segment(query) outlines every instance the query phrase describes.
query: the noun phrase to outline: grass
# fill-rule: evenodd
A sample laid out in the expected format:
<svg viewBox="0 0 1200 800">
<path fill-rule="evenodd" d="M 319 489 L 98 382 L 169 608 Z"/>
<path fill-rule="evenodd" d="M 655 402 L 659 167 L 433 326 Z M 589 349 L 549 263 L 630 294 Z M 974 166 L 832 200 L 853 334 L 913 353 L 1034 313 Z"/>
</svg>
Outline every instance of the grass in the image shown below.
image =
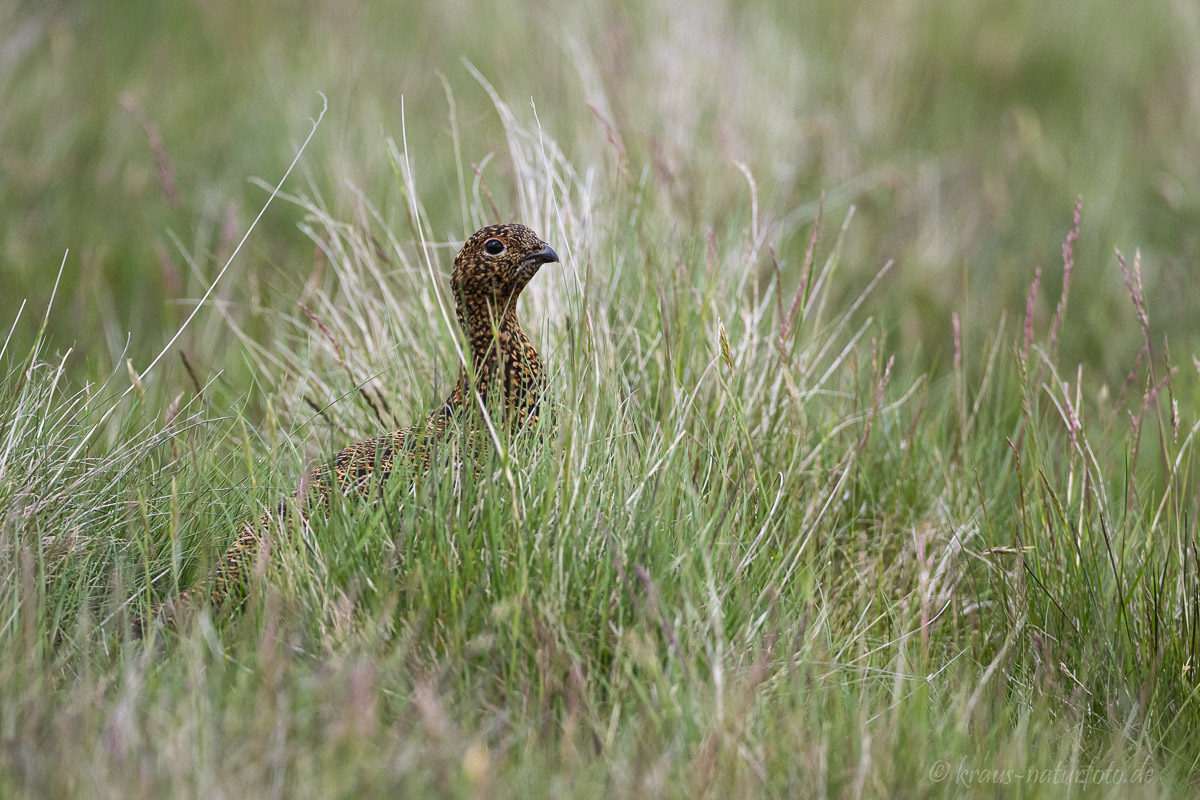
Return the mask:
<svg viewBox="0 0 1200 800">
<path fill-rule="evenodd" d="M 734 796 L 1063 796 L 1172 797 L 1194 791 L 1200 748 L 1194 664 L 1200 633 L 1194 439 L 1200 425 L 1194 345 L 1166 267 L 1191 255 L 1188 182 L 1180 177 L 1166 221 L 1143 222 L 1157 203 L 1111 190 L 1125 170 L 1194 169 L 1178 132 L 1152 127 L 1153 112 L 1188 94 L 1166 80 L 1101 134 L 1072 127 L 1108 101 L 1127 111 L 1130 84 L 1089 76 L 1112 95 L 1093 102 L 1072 83 L 1108 58 L 1144 79 L 1187 63 L 1188 9 L 1120 21 L 1137 44 L 1123 49 L 1100 16 L 1046 14 L 1051 33 L 1072 24 L 1112 50 L 1026 35 L 1019 12 L 962 12 L 931 28 L 936 8 L 869 21 L 865 11 L 697 5 L 698 23 L 670 4 L 540 19 L 559 57 L 524 51 L 520 15 L 504 12 L 464 31 L 431 13 L 409 28 L 378 8 L 353 13 L 313 50 L 295 50 L 304 23 L 335 21 L 338 11 L 317 7 L 278 24 L 278 10 L 156 11 L 141 32 L 112 19 L 18 7 L 0 13 L 47 47 L 6 60 L 0 98 L 32 85 L 60 87 L 94 54 L 114 84 L 141 75 L 124 110 L 82 100 L 59 140 L 16 149 L 39 126 L 35 93 L 0 123 L 5 199 L 32 213 L 7 225 L 4 279 L 29 296 L 0 357 L 0 796 Z M 527 291 L 520 313 L 551 368 L 555 420 L 484 465 L 396 480 L 376 506 L 338 508 L 305 535 L 273 543 L 243 614 L 134 642 L 127 616 L 203 576 L 243 520 L 296 484 L 306 465 L 337 447 L 415 419 L 446 393 L 460 349 L 444 278 L 457 239 L 498 216 L 526 221 L 563 255 Z M 87 180 L 32 203 L 40 168 L 89 151 L 78 133 L 100 130 L 132 201 L 120 223 Z M 312 82 L 345 79 L 300 166 L 190 324 L 183 322 L 230 256 L 320 109 Z M 70 230 L 84 251 L 68 255 L 55 301 L 33 265 L 63 258 L 36 242 L 45 230 Z M 236 67 L 268 63 L 281 124 L 245 123 L 260 99 Z M 165 96 L 144 77 L 152 64 L 225 65 L 184 72 L 191 97 Z M 814 56 L 790 47 L 809 25 L 879 54 L 866 66 L 813 37 Z M 1011 120 L 1018 153 L 972 146 L 996 118 Z M 992 47 L 978 63 L 962 53 L 956 30 Z M 1163 41 L 1169 67 L 1147 67 L 1134 54 Z M 1064 160 L 1095 167 L 1064 196 Z M 204 23 L 170 61 L 177 25 Z M 192 106 L 208 96 L 215 120 L 197 121 Z M 649 84 L 623 70 L 649 63 L 657 70 Z M 401 115 L 385 81 L 408 87 Z M 220 177 L 269 176 L 244 190 Z M 730 65 L 714 82 L 705 53 Z M 911 131 L 916 107 L 938 112 Z"/>
</svg>

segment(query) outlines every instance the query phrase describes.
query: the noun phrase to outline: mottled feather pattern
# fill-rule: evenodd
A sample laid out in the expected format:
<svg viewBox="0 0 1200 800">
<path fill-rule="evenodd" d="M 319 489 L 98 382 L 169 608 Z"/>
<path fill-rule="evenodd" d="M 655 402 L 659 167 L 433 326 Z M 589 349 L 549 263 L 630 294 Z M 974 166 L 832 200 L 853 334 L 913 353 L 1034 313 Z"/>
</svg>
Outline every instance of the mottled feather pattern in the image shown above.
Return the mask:
<svg viewBox="0 0 1200 800">
<path fill-rule="evenodd" d="M 150 616 L 172 627 L 206 604 L 217 614 L 244 594 L 249 573 L 261 551 L 264 537 L 277 532 L 287 536 L 296 526 L 295 513 L 304 521 L 328 513 L 333 491 L 353 499 L 365 498 L 373 488 L 384 485 L 398 463 L 414 471 L 428 470 L 433 449 L 461 431 L 476 443 L 461 452 L 481 455 L 490 438 L 483 435 L 484 421 L 482 409 L 486 409 L 499 435 L 509 436 L 536 422 L 547 384 L 541 359 L 516 318 L 516 303 L 521 292 L 543 264 L 558 261 L 558 255 L 529 228 L 515 223 L 485 227 L 469 237 L 455 258 L 451 281 L 458 321 L 467 337 L 470 359 L 462 369 L 449 396 L 423 423 L 351 445 L 337 452 L 328 464 L 313 468 L 297 490 L 261 515 L 257 522 L 247 522 L 216 565 L 210 579 L 154 607 Z M 134 623 L 135 634 L 142 634 L 146 621 L 139 618 Z"/>
</svg>

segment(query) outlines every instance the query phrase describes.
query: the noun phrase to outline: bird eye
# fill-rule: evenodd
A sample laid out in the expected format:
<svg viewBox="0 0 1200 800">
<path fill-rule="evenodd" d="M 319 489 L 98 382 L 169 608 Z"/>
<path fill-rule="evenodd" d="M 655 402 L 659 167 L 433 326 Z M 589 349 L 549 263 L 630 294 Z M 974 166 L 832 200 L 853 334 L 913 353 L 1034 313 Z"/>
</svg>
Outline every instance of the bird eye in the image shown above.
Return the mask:
<svg viewBox="0 0 1200 800">
<path fill-rule="evenodd" d="M 484 245 L 484 248 L 487 253 L 494 256 L 499 255 L 505 251 L 505 245 L 498 239 L 493 238 L 486 241 Z"/>
</svg>

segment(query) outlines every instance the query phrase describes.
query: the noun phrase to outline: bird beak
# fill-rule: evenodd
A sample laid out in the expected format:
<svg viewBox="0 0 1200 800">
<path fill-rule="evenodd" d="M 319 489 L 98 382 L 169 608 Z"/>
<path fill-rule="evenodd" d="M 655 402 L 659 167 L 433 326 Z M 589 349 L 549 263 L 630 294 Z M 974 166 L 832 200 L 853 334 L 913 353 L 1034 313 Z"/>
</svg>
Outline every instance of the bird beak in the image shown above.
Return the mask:
<svg viewBox="0 0 1200 800">
<path fill-rule="evenodd" d="M 525 261 L 530 264 L 541 264 L 555 262 L 559 262 L 559 256 L 548 244 L 543 250 L 527 257 Z"/>
</svg>

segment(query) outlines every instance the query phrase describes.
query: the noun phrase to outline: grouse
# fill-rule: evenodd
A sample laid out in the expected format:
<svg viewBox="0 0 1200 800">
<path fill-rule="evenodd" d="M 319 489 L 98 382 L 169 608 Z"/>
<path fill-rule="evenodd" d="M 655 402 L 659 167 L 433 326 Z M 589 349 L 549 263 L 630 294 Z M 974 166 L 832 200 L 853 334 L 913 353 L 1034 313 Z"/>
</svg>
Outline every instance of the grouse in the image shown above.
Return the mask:
<svg viewBox="0 0 1200 800">
<path fill-rule="evenodd" d="M 183 592 L 151 609 L 150 618 L 171 626 L 207 603 L 215 614 L 245 588 L 247 571 L 259 553 L 265 531 L 291 531 L 298 513 L 303 520 L 328 512 L 333 491 L 350 498 L 364 498 L 373 487 L 383 486 L 397 464 L 419 471 L 428 470 L 434 446 L 460 431 L 476 434 L 474 452 L 491 438 L 484 433 L 489 419 L 496 434 L 510 436 L 536 422 L 547 385 L 541 358 L 517 320 L 517 298 L 543 264 L 560 261 L 556 252 L 530 229 L 517 223 L 484 227 L 468 238 L 454 260 L 451 282 L 458 322 L 466 335 L 470 352 L 447 399 L 422 422 L 410 427 L 350 445 L 336 453 L 331 462 L 315 467 L 296 491 L 262 514 L 258 521 L 245 523 L 214 569 L 210 580 Z M 134 634 L 141 636 L 148 620 L 138 617 L 134 622 Z"/>
</svg>

